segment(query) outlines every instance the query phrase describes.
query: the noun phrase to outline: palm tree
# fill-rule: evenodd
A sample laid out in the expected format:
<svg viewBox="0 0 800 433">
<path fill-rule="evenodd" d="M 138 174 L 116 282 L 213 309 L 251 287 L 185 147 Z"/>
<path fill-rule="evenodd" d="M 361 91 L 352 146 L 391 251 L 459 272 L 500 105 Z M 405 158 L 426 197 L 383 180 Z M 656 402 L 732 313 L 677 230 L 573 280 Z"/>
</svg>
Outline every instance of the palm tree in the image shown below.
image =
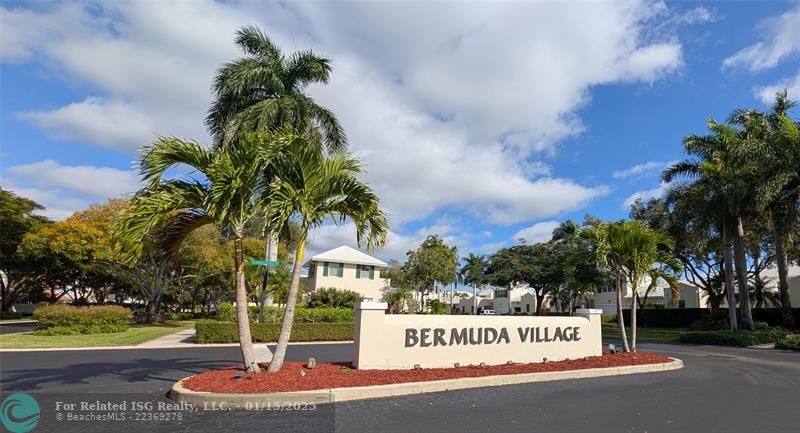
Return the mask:
<svg viewBox="0 0 800 433">
<path fill-rule="evenodd" d="M 652 268 L 660 263 L 671 262 L 668 252 L 673 246 L 672 240 L 662 233 L 648 227 L 639 221 L 624 221 L 610 224 L 605 224 L 592 229 L 596 245 L 597 255 L 599 263 L 610 267 L 616 279 L 618 321 L 623 339 L 623 346 L 626 351 L 636 351 L 636 335 L 637 325 L 636 318 L 638 290 L 645 276 L 649 274 Z M 631 341 L 628 345 L 622 314 L 622 291 L 623 283 L 631 289 Z"/>
<path fill-rule="evenodd" d="M 217 146 L 235 144 L 240 135 L 261 129 L 274 129 L 288 126 L 297 131 L 302 131 L 312 137 L 314 146 L 326 146 L 329 151 L 343 150 L 346 146 L 345 134 L 334 114 L 326 108 L 319 105 L 305 93 L 307 87 L 314 83 L 325 84 L 329 81 L 331 69 L 330 61 L 309 51 L 296 52 L 287 56 L 273 41 L 256 26 L 245 26 L 238 30 L 235 41 L 246 56 L 223 65 L 218 71 L 212 86 L 215 97 L 206 119 L 206 124 Z M 263 315 L 270 273 L 270 266 L 264 266 L 259 305 L 259 321 L 263 321 Z M 273 233 L 265 233 L 265 260 L 270 260 L 269 253 L 277 251 L 278 237 Z"/>
<path fill-rule="evenodd" d="M 379 205 L 379 199 L 368 186 L 356 177 L 362 172 L 361 164 L 357 160 L 342 152 L 327 155 L 320 147 L 308 144 L 308 135 L 297 135 L 281 145 L 280 156 L 272 163 L 273 173 L 279 181 L 272 182 L 268 197 L 270 205 L 267 217 L 267 229 L 278 232 L 290 219 L 294 219 L 300 227 L 295 254 L 293 271 L 281 329 L 276 349 L 267 371 L 274 372 L 279 371 L 283 362 L 291 333 L 297 298 L 302 262 L 309 230 L 330 221 L 342 223 L 348 219 L 352 220 L 356 228 L 357 243 L 370 249 L 385 244 L 388 231 L 388 222 Z"/>
<path fill-rule="evenodd" d="M 206 224 L 216 224 L 220 230 L 229 232 L 233 235 L 237 318 L 240 348 L 245 368 L 253 372 L 259 371 L 253 352 L 247 308 L 248 304 L 245 282 L 243 247 L 243 230 L 248 220 L 263 209 L 263 198 L 270 185 L 262 174 L 274 156 L 263 143 L 271 138 L 264 134 L 249 134 L 242 137 L 237 146 L 209 150 L 195 142 L 171 137 L 160 138 L 151 146 L 145 147 L 139 160 L 139 170 L 145 186 L 137 192 L 115 225 L 114 232 L 128 261 L 134 261 L 142 255 L 142 245 L 149 234 L 159 227 L 160 244 L 166 258 L 175 258 L 182 242 L 190 232 Z M 186 179 L 164 179 L 165 171 L 180 165 L 188 166 L 202 176 Z"/>
<path fill-rule="evenodd" d="M 698 158 L 681 161 L 667 168 L 662 175 L 664 181 L 669 182 L 680 176 L 697 179 L 721 206 L 724 212 L 723 223 L 723 252 L 726 274 L 726 287 L 731 290 L 730 276 L 732 269 L 731 246 L 735 257 L 735 273 L 739 291 L 743 293 L 747 292 L 747 266 L 744 243 L 743 213 L 755 200 L 754 184 L 747 162 L 739 156 L 745 143 L 741 133 L 729 124 L 718 123 L 711 118 L 707 123 L 710 134 L 705 136 L 689 135 L 682 142 L 687 153 Z M 740 296 L 741 329 L 753 329 L 753 324 L 748 296 Z M 737 307 L 729 293 L 729 310 L 733 310 Z M 735 323 L 732 316 L 731 323 Z"/>
<path fill-rule="evenodd" d="M 748 133 L 749 145 L 742 157 L 757 160 L 757 202 L 759 209 L 768 211 L 771 218 L 779 280 L 779 288 L 782 310 L 782 326 L 789 328 L 795 327 L 789 294 L 788 277 L 788 264 L 786 250 L 795 229 L 798 225 L 798 204 L 800 204 L 800 127 L 788 117 L 787 112 L 797 104 L 788 99 L 786 89 L 778 92 L 768 114 L 750 110 L 736 110 L 731 116 L 731 121 L 742 126 Z"/>
<path fill-rule="evenodd" d="M 218 71 L 212 86 L 215 99 L 210 108 L 206 120 L 206 124 L 217 145 L 226 145 L 236 141 L 244 134 L 261 129 L 273 129 L 289 125 L 294 129 L 308 135 L 317 145 L 324 144 L 330 151 L 343 150 L 346 146 L 346 138 L 343 129 L 331 111 L 319 105 L 305 93 L 307 87 L 314 83 L 327 84 L 330 78 L 331 66 L 329 59 L 315 55 L 312 51 L 295 52 L 288 55 L 256 26 L 245 26 L 237 31 L 235 42 L 242 50 L 246 56 L 223 65 Z"/>
<path fill-rule="evenodd" d="M 488 261 L 486 257 L 482 255 L 478 255 L 471 253 L 463 259 L 464 265 L 460 268 L 459 273 L 461 279 L 464 283 L 473 286 L 473 314 L 477 314 L 477 290 L 485 284 L 485 271 L 488 265 Z"/>
</svg>

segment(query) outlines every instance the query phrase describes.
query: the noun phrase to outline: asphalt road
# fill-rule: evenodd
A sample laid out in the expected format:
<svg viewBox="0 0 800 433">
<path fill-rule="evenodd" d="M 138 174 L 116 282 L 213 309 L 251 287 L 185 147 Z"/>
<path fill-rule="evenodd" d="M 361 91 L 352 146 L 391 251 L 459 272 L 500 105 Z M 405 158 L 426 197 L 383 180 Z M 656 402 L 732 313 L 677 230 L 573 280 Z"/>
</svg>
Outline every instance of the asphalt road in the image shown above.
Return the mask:
<svg viewBox="0 0 800 433">
<path fill-rule="evenodd" d="M 781 351 L 659 344 L 641 344 L 641 350 L 656 351 L 680 358 L 686 363 L 683 369 L 670 372 L 506 386 L 324 405 L 313 411 L 205 411 L 184 414 L 183 419 L 144 424 L 140 421 L 56 423 L 47 417 L 54 400 L 79 401 L 148 399 L 155 403 L 168 401 L 163 396 L 175 380 L 200 371 L 231 364 L 238 359 L 237 348 L 211 348 L 0 353 L 0 369 L 3 391 L 28 391 L 38 399 L 42 407 L 42 421 L 35 431 L 79 431 L 83 433 L 116 431 L 183 432 L 247 431 L 251 432 L 306 431 L 333 432 L 644 432 L 797 432 L 800 421 L 800 354 Z M 350 359 L 350 344 L 291 346 L 289 359 L 301 360 L 313 355 L 319 360 L 342 361 Z"/>
<path fill-rule="evenodd" d="M 7 334 L 17 333 L 30 332 L 34 330 L 36 326 L 36 322 L 9 323 L 4 323 L 0 322 L 0 335 Z"/>
</svg>

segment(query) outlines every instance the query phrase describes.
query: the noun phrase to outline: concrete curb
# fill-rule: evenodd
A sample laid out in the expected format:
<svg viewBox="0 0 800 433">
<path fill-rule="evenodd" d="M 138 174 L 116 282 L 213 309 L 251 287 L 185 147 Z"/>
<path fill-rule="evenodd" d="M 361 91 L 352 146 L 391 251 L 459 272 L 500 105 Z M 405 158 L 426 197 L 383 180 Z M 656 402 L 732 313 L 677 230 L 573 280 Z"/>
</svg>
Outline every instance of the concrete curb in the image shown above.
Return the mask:
<svg viewBox="0 0 800 433">
<path fill-rule="evenodd" d="M 250 409 L 270 405 L 275 406 L 291 404 L 300 405 L 312 403 L 319 404 L 437 392 L 474 388 L 562 380 L 602 377 L 668 371 L 683 368 L 683 361 L 672 357 L 672 362 L 667 363 L 562 371 L 490 376 L 395 384 L 289 392 L 282 392 L 259 394 L 235 394 L 192 391 L 183 386 L 184 379 L 175 383 L 168 395 L 172 400 L 200 405 L 204 407 L 220 407 Z"/>
<path fill-rule="evenodd" d="M 0 353 L 25 352 L 40 352 L 63 351 L 100 350 L 127 350 L 136 349 L 143 350 L 166 349 L 191 349 L 204 348 L 227 347 L 238 347 L 239 343 L 215 343 L 199 344 L 201 343 L 166 345 L 157 347 L 145 345 L 147 342 L 140 345 L 106 346 L 74 347 L 46 348 L 4 348 L 0 347 Z M 289 346 L 298 345 L 327 344 L 353 344 L 352 340 L 348 341 L 323 341 L 301 342 L 290 342 Z M 256 344 L 262 344 L 273 345 L 277 344 L 275 341 L 270 343 L 253 343 Z"/>
</svg>

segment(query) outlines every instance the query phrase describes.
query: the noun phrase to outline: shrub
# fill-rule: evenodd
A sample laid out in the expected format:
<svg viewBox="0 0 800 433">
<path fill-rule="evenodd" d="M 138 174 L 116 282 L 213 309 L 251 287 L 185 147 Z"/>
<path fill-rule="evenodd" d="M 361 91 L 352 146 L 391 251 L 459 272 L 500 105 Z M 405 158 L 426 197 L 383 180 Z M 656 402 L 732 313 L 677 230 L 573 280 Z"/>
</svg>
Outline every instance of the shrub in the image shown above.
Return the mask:
<svg viewBox="0 0 800 433">
<path fill-rule="evenodd" d="M 747 347 L 755 345 L 773 343 L 782 338 L 786 332 L 779 330 L 772 330 L 770 331 L 708 331 L 688 332 L 684 333 L 679 336 L 679 341 L 684 343 L 714 345 Z"/>
<path fill-rule="evenodd" d="M 290 341 L 345 341 L 353 339 L 354 323 L 295 323 L 293 326 Z M 198 343 L 233 343 L 238 342 L 238 331 L 236 323 L 210 320 L 202 320 L 195 323 Z M 280 332 L 280 323 L 251 323 L 250 328 L 253 341 L 260 342 L 276 342 Z"/>
<path fill-rule="evenodd" d="M 356 303 L 362 301 L 363 297 L 356 291 L 333 288 L 320 288 L 310 293 L 305 304 L 309 308 L 318 308 L 320 307 L 353 309 Z"/>
<path fill-rule="evenodd" d="M 430 299 L 426 302 L 429 314 L 434 314 L 438 315 L 447 314 L 447 304 L 439 300 L 435 299 Z"/>
<path fill-rule="evenodd" d="M 119 306 L 76 307 L 65 305 L 50 305 L 37 309 L 34 313 L 34 318 L 38 321 L 37 328 L 33 333 L 37 335 L 63 335 L 108 333 L 125 332 L 128 328 L 128 322 L 133 315 L 129 309 Z"/>
<path fill-rule="evenodd" d="M 13 311 L 0 311 L 0 320 L 3 320 L 18 319 L 23 316 L 21 314 Z"/>
<path fill-rule="evenodd" d="M 604 323 L 610 323 L 614 322 L 614 324 L 617 320 L 617 315 L 615 314 L 602 314 L 601 317 L 601 322 Z"/>
<path fill-rule="evenodd" d="M 775 347 L 777 349 L 800 351 L 800 334 L 789 334 L 791 335 L 786 335 L 778 340 Z"/>
<path fill-rule="evenodd" d="M 339 308 L 313 308 L 297 307 L 295 311 L 295 316 L 294 323 L 351 323 L 355 321 L 355 312 L 353 309 Z M 284 309 L 279 307 L 266 307 L 264 311 L 264 318 L 266 323 L 280 324 L 283 318 Z M 223 304 L 219 304 L 217 316 L 217 320 L 229 322 L 236 322 L 235 306 L 229 304 L 231 311 L 223 314 L 222 311 L 229 308 Z M 251 322 L 256 322 L 257 316 L 258 308 L 254 306 L 249 308 L 249 317 Z"/>
<path fill-rule="evenodd" d="M 753 329 L 756 331 L 769 331 L 770 327 L 768 323 L 761 321 L 756 321 L 755 323 L 754 321 Z"/>
<path fill-rule="evenodd" d="M 217 320 L 223 321 L 236 322 L 236 309 L 234 305 L 230 303 L 221 303 L 217 306 L 216 315 Z"/>
<path fill-rule="evenodd" d="M 697 320 L 690 325 L 689 329 L 693 331 L 706 331 L 727 330 L 729 327 L 729 319 L 727 311 L 718 311 L 712 314 L 710 313 Z"/>
</svg>

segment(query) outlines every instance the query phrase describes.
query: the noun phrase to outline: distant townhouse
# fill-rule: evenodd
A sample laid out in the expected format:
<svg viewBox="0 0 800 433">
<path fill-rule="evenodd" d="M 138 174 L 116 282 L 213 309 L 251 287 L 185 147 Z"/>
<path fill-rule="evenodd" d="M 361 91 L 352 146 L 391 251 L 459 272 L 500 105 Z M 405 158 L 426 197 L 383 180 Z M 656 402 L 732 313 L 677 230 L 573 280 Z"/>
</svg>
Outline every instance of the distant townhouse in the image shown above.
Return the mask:
<svg viewBox="0 0 800 433">
<path fill-rule="evenodd" d="M 307 290 L 312 291 L 323 288 L 335 288 L 355 291 L 362 295 L 365 301 L 380 301 L 384 289 L 389 287 L 390 281 L 381 276 L 381 272 L 386 269 L 387 263 L 348 246 L 342 246 L 320 253 L 310 258 L 304 265 L 308 270 L 308 276 L 302 280 Z"/>
</svg>

